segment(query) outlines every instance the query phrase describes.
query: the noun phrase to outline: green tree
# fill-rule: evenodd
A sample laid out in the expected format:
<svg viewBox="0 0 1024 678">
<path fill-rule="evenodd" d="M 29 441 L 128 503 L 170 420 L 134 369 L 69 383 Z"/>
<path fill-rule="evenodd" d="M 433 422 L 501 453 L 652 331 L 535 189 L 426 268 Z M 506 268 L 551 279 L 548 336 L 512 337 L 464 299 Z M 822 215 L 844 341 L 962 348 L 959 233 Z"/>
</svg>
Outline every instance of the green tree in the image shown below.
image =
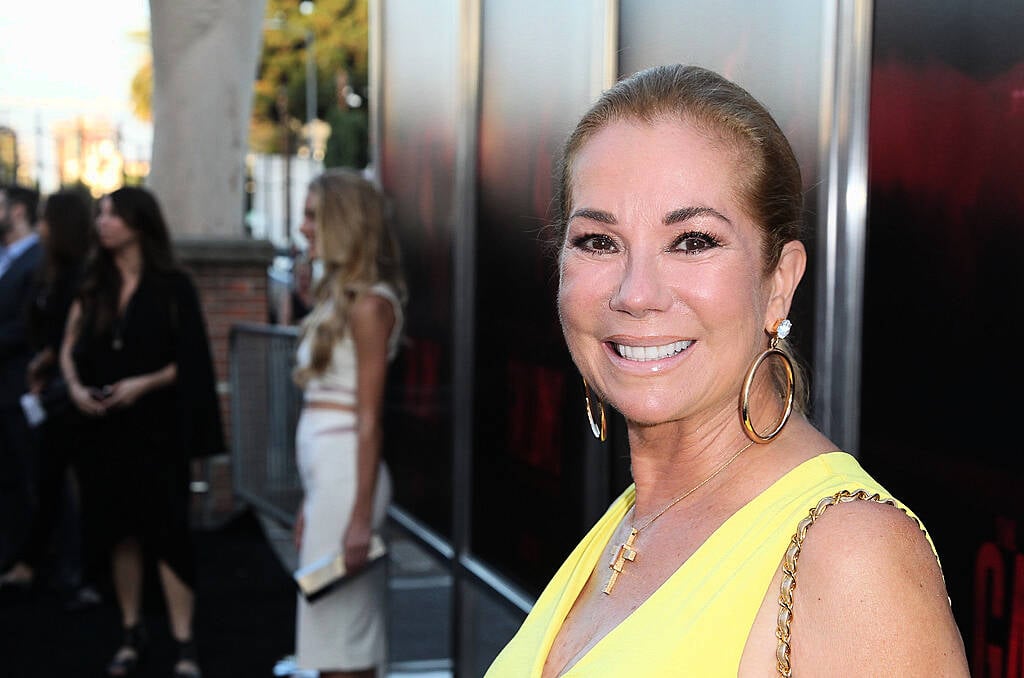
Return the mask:
<svg viewBox="0 0 1024 678">
<path fill-rule="evenodd" d="M 148 122 L 152 120 L 153 67 L 151 57 L 137 70 L 132 79 L 130 96 L 132 112 L 137 119 Z"/>
<path fill-rule="evenodd" d="M 348 71 L 350 85 L 365 101 L 368 69 L 368 0 L 316 0 L 314 10 L 308 15 L 303 15 L 293 0 L 268 0 L 262 53 L 255 87 L 250 147 L 260 152 L 281 152 L 280 107 L 285 102 L 293 130 L 305 120 L 307 108 L 306 98 L 307 36 L 312 33 L 312 48 L 316 67 L 317 117 L 323 120 L 336 97 L 335 76 L 341 68 Z"/>
<path fill-rule="evenodd" d="M 335 76 L 340 69 L 347 70 L 349 83 L 365 102 L 368 71 L 368 0 L 316 0 L 312 13 L 303 15 L 296 0 L 268 0 L 264 25 L 262 50 L 255 86 L 249 146 L 260 152 L 281 152 L 283 148 L 278 107 L 281 93 L 287 93 L 287 110 L 294 131 L 306 118 L 306 81 L 307 35 L 311 32 L 317 82 L 317 117 L 323 120 L 336 97 Z M 134 75 L 131 85 L 132 112 L 141 120 L 152 120 L 152 63 L 149 59 Z M 147 31 L 133 34 L 134 39 L 150 43 Z"/>
<path fill-rule="evenodd" d="M 132 78 L 130 86 L 130 99 L 132 112 L 137 119 L 147 122 L 152 120 L 153 65 L 150 49 L 144 62 L 135 73 Z M 151 45 L 150 32 L 146 31 L 134 31 L 129 33 L 129 39 L 135 43 L 145 45 L 148 49 Z"/>
</svg>

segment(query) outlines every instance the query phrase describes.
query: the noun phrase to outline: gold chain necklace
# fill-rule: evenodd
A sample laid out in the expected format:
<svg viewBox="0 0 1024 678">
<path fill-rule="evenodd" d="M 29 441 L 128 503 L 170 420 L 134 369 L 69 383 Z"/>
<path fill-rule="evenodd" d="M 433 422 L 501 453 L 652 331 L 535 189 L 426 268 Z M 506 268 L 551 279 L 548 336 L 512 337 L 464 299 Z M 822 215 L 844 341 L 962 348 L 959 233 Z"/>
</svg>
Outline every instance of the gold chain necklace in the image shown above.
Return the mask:
<svg viewBox="0 0 1024 678">
<path fill-rule="evenodd" d="M 707 484 L 723 471 L 739 457 L 741 453 L 753 445 L 753 442 L 749 442 L 741 448 L 703 480 L 695 486 L 674 498 L 656 513 L 638 526 L 633 525 L 627 538 L 620 546 L 617 553 L 608 566 L 612 572 L 602 592 L 606 594 L 610 594 L 618 577 L 621 573 L 626 562 L 634 562 L 639 552 L 633 546 L 636 536 L 674 506 Z"/>
</svg>

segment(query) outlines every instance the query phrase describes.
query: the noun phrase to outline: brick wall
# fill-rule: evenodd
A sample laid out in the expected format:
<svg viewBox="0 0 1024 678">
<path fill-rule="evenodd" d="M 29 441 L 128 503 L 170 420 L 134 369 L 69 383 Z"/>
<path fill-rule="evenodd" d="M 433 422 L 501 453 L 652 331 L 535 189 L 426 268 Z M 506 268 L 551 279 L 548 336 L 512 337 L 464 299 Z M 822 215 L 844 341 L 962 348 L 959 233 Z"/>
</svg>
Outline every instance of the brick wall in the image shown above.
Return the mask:
<svg viewBox="0 0 1024 678">
<path fill-rule="evenodd" d="M 175 247 L 182 265 L 191 275 L 197 286 L 209 336 L 220 398 L 225 441 L 231 445 L 231 399 L 228 356 L 231 327 L 237 323 L 266 323 L 268 310 L 268 290 L 267 269 L 273 258 L 272 246 L 262 241 L 189 239 L 175 242 Z M 217 522 L 217 516 L 230 514 L 234 508 L 231 484 L 230 449 L 228 455 L 207 460 L 194 468 L 194 477 L 206 483 L 206 490 L 197 485 L 197 517 L 204 522 Z"/>
</svg>

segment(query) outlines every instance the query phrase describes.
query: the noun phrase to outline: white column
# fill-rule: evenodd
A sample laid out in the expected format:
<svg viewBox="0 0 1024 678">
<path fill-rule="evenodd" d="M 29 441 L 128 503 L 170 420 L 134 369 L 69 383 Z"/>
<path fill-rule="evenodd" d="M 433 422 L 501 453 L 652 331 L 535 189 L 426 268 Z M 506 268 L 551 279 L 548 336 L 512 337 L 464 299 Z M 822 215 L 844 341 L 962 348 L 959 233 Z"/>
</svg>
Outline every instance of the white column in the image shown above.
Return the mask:
<svg viewBox="0 0 1024 678">
<path fill-rule="evenodd" d="M 244 158 L 247 150 L 254 81 L 262 40 L 262 25 L 266 0 L 150 0 L 151 28 L 153 56 L 153 145 L 151 170 L 147 184 L 161 200 L 172 236 L 230 239 L 243 237 L 243 206 Z"/>
</svg>

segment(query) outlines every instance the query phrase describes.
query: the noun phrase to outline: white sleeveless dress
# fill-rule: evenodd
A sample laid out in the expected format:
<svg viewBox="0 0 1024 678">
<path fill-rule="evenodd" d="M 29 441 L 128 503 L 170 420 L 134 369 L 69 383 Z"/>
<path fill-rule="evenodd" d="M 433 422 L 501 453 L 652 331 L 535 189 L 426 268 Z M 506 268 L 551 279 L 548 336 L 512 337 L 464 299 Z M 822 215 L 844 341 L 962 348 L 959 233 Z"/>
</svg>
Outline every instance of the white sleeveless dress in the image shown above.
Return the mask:
<svg viewBox="0 0 1024 678">
<path fill-rule="evenodd" d="M 304 491 L 304 534 L 299 556 L 299 567 L 339 550 L 355 500 L 357 443 L 355 412 L 327 409 L 304 409 L 298 423 L 296 437 L 297 463 Z M 296 629 L 296 663 L 305 669 L 350 671 L 385 665 L 387 657 L 387 572 L 385 567 L 375 567 L 313 603 L 298 595 Z M 330 365 L 324 373 L 306 384 L 305 400 L 328 401 L 348 405 L 356 405 L 357 362 L 354 342 L 349 332 L 336 344 Z M 382 529 L 391 497 L 391 479 L 387 468 L 382 460 L 374 493 L 373 526 L 375 531 Z M 403 322 L 401 303 L 390 286 L 380 282 L 368 291 L 391 301 L 395 315 L 395 324 L 388 343 L 388 360 L 396 355 Z M 309 365 L 311 347 L 308 339 L 297 348 L 298 365 Z M 316 309 L 312 312 L 330 313 L 332 309 Z"/>
</svg>

